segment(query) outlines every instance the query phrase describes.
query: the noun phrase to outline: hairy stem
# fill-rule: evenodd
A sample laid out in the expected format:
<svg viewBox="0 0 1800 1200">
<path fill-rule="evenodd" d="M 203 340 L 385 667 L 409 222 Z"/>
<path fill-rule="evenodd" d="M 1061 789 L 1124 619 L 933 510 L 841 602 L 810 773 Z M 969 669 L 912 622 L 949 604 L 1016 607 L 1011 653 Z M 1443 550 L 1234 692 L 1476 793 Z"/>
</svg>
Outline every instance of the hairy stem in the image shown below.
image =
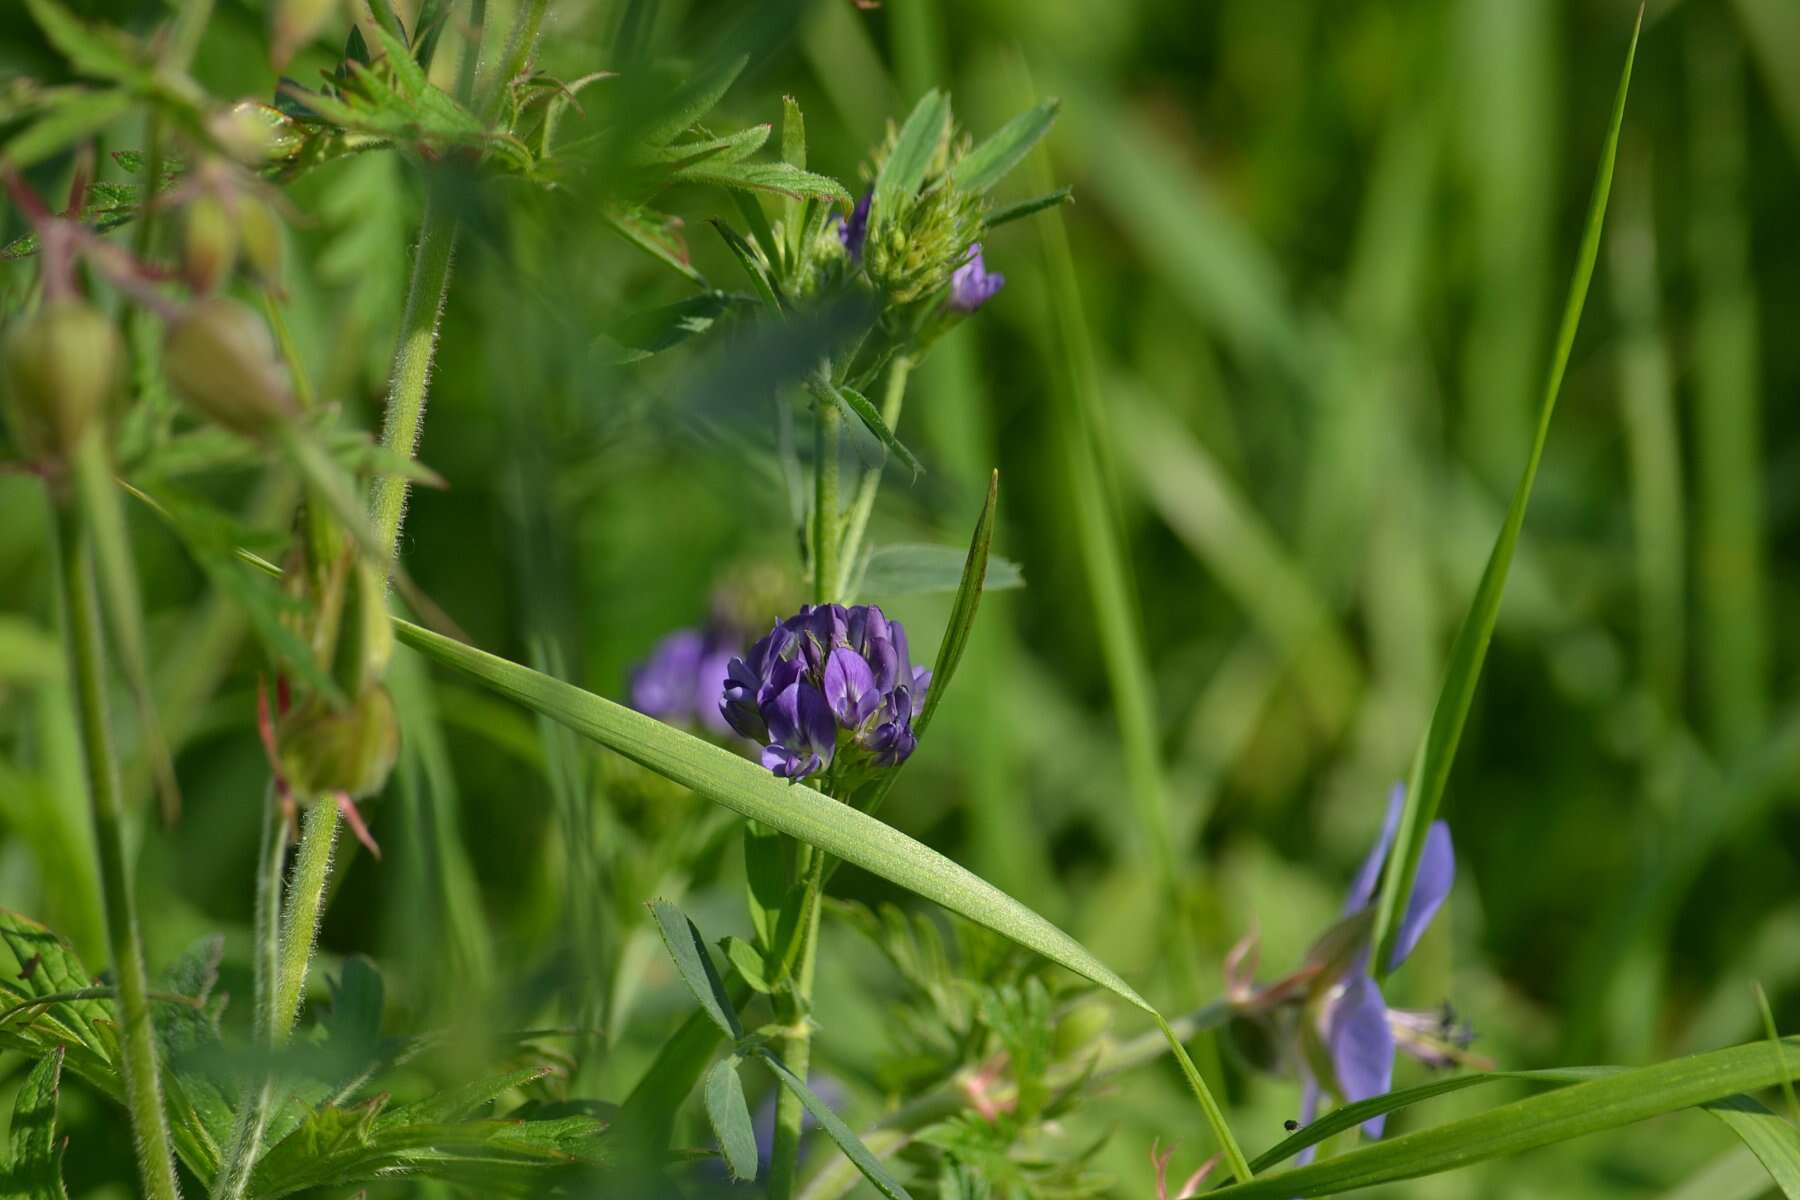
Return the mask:
<svg viewBox="0 0 1800 1200">
<path fill-rule="evenodd" d="M 279 955 L 270 1028 L 277 1043 L 285 1039 L 298 1016 L 325 903 L 325 894 L 341 818 L 335 797 L 319 797 L 307 812 L 281 923 Z"/>
<path fill-rule="evenodd" d="M 787 1028 L 781 1054 L 782 1062 L 803 1082 L 809 1077 L 811 1033 L 810 1010 L 816 963 L 816 951 L 822 906 L 818 901 L 823 882 L 824 852 L 813 849 L 806 868 L 805 887 L 799 902 L 806 917 L 790 990 L 777 998 L 777 1014 Z M 798 1096 L 791 1089 L 782 1088 L 777 1098 L 776 1120 L 768 1185 L 768 1200 L 787 1200 L 794 1195 L 797 1182 L 798 1152 L 805 1110 Z"/>
<path fill-rule="evenodd" d="M 144 1190 L 151 1200 L 177 1200 L 180 1194 L 162 1095 L 148 984 L 125 836 L 125 817 L 113 739 L 106 712 L 105 655 L 96 583 L 87 535 L 78 511 L 67 496 L 53 496 L 55 533 L 63 581 L 64 635 L 72 678 L 100 865 L 109 949 L 118 978 L 122 1076 Z"/>
<path fill-rule="evenodd" d="M 813 531 L 815 599 L 819 603 L 829 603 L 835 598 L 838 571 L 839 527 L 838 493 L 839 487 L 839 443 L 842 411 L 835 399 L 822 388 L 815 390 L 815 494 Z"/>
<path fill-rule="evenodd" d="M 882 479 L 884 463 L 877 462 L 865 468 L 859 480 L 857 490 L 846 519 L 840 560 L 834 590 L 839 597 L 847 597 L 862 549 L 862 543 Z M 890 366 L 881 411 L 883 421 L 890 430 L 895 430 L 900 416 L 912 363 L 909 358 L 901 356 L 895 358 Z"/>
<path fill-rule="evenodd" d="M 434 195 L 427 200 L 387 396 L 382 441 L 383 448 L 408 458 L 415 454 L 422 427 L 441 316 L 451 273 L 456 223 L 440 198 Z M 374 530 L 391 557 L 396 552 L 410 484 L 402 475 L 381 475 L 373 485 L 371 513 Z"/>
<path fill-rule="evenodd" d="M 259 845 L 253 925 L 254 1037 L 258 1049 L 271 1052 L 282 1039 L 277 1033 L 277 989 L 281 944 L 281 886 L 286 854 L 284 821 L 271 784 L 264 799 Z M 267 1068 L 246 1092 L 236 1117 L 232 1141 L 213 1190 L 213 1200 L 242 1200 L 247 1195 L 253 1171 L 261 1152 L 274 1090 L 273 1071 Z"/>
</svg>

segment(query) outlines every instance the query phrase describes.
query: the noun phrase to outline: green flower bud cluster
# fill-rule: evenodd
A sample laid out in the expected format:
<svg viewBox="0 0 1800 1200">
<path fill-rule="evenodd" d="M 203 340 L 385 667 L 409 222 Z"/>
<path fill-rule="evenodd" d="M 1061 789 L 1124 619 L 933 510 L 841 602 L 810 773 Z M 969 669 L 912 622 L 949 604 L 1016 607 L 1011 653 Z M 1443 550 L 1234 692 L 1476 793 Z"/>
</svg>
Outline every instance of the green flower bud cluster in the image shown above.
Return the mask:
<svg viewBox="0 0 1800 1200">
<path fill-rule="evenodd" d="M 121 339 L 112 321 L 85 300 L 65 299 L 50 301 L 6 330 L 3 352 L 4 396 L 0 399 L 9 433 L 17 449 L 28 459 L 41 463 L 67 462 L 90 427 L 106 418 L 108 408 L 117 394 L 124 351 Z"/>
<path fill-rule="evenodd" d="M 966 261 L 971 246 L 978 240 L 987 204 L 981 195 L 965 192 L 956 185 L 950 170 L 968 149 L 968 139 L 947 123 L 922 187 L 891 212 L 883 212 L 878 202 L 870 211 L 867 238 L 862 253 L 867 276 L 894 304 L 905 306 L 938 294 L 948 287 L 952 273 Z M 874 156 L 866 175 L 877 179 L 882 165 L 893 149 L 897 131 L 890 125 L 888 136 Z"/>
</svg>

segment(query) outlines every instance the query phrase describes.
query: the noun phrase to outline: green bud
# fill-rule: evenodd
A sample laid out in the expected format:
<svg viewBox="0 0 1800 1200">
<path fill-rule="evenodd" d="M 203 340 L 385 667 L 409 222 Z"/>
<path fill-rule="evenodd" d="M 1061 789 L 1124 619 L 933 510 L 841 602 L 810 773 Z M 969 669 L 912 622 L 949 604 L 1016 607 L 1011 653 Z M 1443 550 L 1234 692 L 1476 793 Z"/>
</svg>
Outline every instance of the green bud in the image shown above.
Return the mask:
<svg viewBox="0 0 1800 1200">
<path fill-rule="evenodd" d="M 17 447 L 33 460 L 57 460 L 69 457 L 91 423 L 102 417 L 117 388 L 124 346 L 112 322 L 91 305 L 77 299 L 48 302 L 8 330 L 4 341 L 5 416 Z"/>
<path fill-rule="evenodd" d="M 1109 1029 L 1111 1019 L 1109 1007 L 1096 999 L 1079 1001 L 1056 1025 L 1054 1036 L 1055 1055 L 1059 1059 L 1069 1058 L 1087 1049 Z"/>
<path fill-rule="evenodd" d="M 190 286 L 200 294 L 210 293 L 229 277 L 235 268 L 239 245 L 238 224 L 224 199 L 209 190 L 200 194 L 185 208 L 183 269 Z"/>
<path fill-rule="evenodd" d="M 292 160 L 300 154 L 307 138 L 293 119 L 273 106 L 253 101 L 241 101 L 209 122 L 209 132 L 234 159 L 250 167 L 268 166 Z"/>
<path fill-rule="evenodd" d="M 268 328 L 261 318 L 243 303 L 224 297 L 212 297 L 193 304 L 170 324 L 165 342 L 164 369 L 171 385 L 209 418 L 237 432 L 257 436 L 289 420 L 294 414 L 294 400 Z"/>
<path fill-rule="evenodd" d="M 397 760 L 400 742 L 399 722 L 393 700 L 385 687 L 377 685 L 365 689 L 347 709 L 335 709 L 320 698 L 311 698 L 294 707 L 277 725 L 277 744 L 284 777 L 299 796 L 315 798 L 342 791 L 357 800 L 382 790 Z"/>
<path fill-rule="evenodd" d="M 394 636 L 386 602 L 386 581 L 374 567 L 359 556 L 352 567 L 339 628 L 332 669 L 335 678 L 348 694 L 355 694 L 381 681 L 392 655 Z"/>
</svg>

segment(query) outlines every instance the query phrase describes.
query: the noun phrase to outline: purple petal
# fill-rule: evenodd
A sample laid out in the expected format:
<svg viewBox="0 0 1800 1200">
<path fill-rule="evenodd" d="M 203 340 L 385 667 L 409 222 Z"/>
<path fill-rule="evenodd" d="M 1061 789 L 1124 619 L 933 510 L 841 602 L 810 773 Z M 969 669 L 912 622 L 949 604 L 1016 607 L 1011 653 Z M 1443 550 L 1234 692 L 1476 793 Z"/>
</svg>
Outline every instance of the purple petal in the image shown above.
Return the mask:
<svg viewBox="0 0 1800 1200">
<path fill-rule="evenodd" d="M 1405 794 L 1404 784 L 1395 784 L 1391 790 L 1381 835 L 1355 874 L 1343 911 L 1346 916 L 1362 911 L 1372 902 L 1382 868 L 1392 846 L 1404 806 Z"/>
<path fill-rule="evenodd" d="M 1454 880 L 1455 860 L 1451 836 L 1446 822 L 1440 820 L 1432 823 L 1427 832 L 1412 890 L 1398 928 L 1389 965 L 1389 971 L 1396 969 L 1410 955 L 1450 891 Z"/>
<path fill-rule="evenodd" d="M 998 292 L 1005 282 L 1003 274 L 987 272 L 982 256 L 981 245 L 975 242 L 970 248 L 964 263 L 952 273 L 948 306 L 958 312 L 973 313 Z"/>
<path fill-rule="evenodd" d="M 860 261 L 866 239 L 872 196 L 872 191 L 864 193 L 848 218 L 840 220 L 838 227 L 838 237 L 854 263 Z"/>
<path fill-rule="evenodd" d="M 804 745 L 818 754 L 824 764 L 830 764 L 836 747 L 837 728 L 835 717 L 822 692 L 808 683 L 800 683 L 798 689 L 800 730 Z"/>
<path fill-rule="evenodd" d="M 853 730 L 861 726 L 873 712 L 881 698 L 876 688 L 876 679 L 868 664 L 862 656 L 848 646 L 841 646 L 831 651 L 823 673 L 824 695 L 839 724 Z"/>
<path fill-rule="evenodd" d="M 1394 1037 L 1387 1019 L 1387 1007 L 1378 987 L 1369 975 L 1354 975 L 1331 1012 L 1326 1040 L 1339 1088 L 1348 1104 L 1387 1093 L 1391 1085 L 1395 1048 Z M 1364 1134 L 1374 1139 L 1382 1136 L 1386 1117 L 1373 1117 L 1363 1123 Z"/>
<path fill-rule="evenodd" d="M 778 777 L 798 780 L 818 771 L 823 765 L 818 755 L 813 753 L 798 753 L 782 745 L 769 745 L 763 750 L 761 758 L 762 765 Z"/>
<path fill-rule="evenodd" d="M 800 691 L 804 685 L 796 681 L 787 684 L 761 705 L 760 711 L 767 725 L 771 742 L 797 749 L 803 742 L 800 713 Z"/>
</svg>

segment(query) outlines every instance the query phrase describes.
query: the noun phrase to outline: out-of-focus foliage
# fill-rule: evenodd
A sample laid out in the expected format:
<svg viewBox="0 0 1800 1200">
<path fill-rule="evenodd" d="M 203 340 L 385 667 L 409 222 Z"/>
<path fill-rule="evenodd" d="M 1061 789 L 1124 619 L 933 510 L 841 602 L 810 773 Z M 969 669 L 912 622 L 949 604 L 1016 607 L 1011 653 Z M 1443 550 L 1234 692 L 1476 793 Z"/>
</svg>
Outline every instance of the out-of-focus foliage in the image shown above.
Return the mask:
<svg viewBox="0 0 1800 1200">
<path fill-rule="evenodd" d="M 1061 187 L 1085 350 L 1059 324 L 1054 236 L 1034 218 L 986 228 L 982 252 L 1007 288 L 942 338 L 915 371 L 899 440 L 925 470 L 888 472 L 861 594 L 907 620 L 922 660 L 949 619 L 962 542 L 998 465 L 1004 484 L 990 584 L 956 681 L 881 817 L 1034 906 L 1172 1015 L 1220 995 L 1227 951 L 1253 927 L 1272 970 L 1287 970 L 1327 924 L 1429 717 L 1448 650 L 1521 467 L 1634 5 L 1627 0 L 981 0 L 765 5 L 556 3 L 512 133 L 456 102 L 455 29 L 425 76 L 342 62 L 350 21 L 336 10 L 279 74 L 267 63 L 266 5 L 219 0 L 193 60 L 193 90 L 101 56 L 78 80 L 23 5 L 0 9 L 0 130 L 34 189 L 61 202 L 75 164 L 17 141 L 51 112 L 101 149 L 85 217 L 128 245 L 147 169 L 141 95 L 306 105 L 339 128 L 278 176 L 283 312 L 310 390 L 341 429 L 378 430 L 422 209 L 446 204 L 461 228 L 419 457 L 448 486 L 414 488 L 401 549 L 410 578 L 482 647 L 613 697 L 657 638 L 725 608 L 756 633 L 805 597 L 783 450 L 742 381 L 796 372 L 777 343 L 739 339 L 771 256 L 732 190 L 786 218 L 861 195 L 871 148 L 933 88 L 984 134 L 1050 95 L 1062 101 L 1047 147 L 988 196 L 995 214 Z M 1762 1036 L 1751 984 L 1764 983 L 1783 1031 L 1800 1018 L 1800 717 L 1790 698 L 1800 652 L 1781 617 L 1800 592 L 1800 432 L 1784 399 L 1799 387 L 1800 242 L 1790 232 L 1800 176 L 1800 27 L 1781 0 L 1668 0 L 1648 6 L 1602 255 L 1481 687 L 1446 795 L 1460 885 L 1393 991 L 1413 1008 L 1452 1000 L 1499 1067 L 1641 1064 Z M 342 854 L 311 998 L 345 1070 L 302 1136 L 357 1148 L 359 1173 L 307 1176 L 319 1188 L 366 1178 L 391 1131 L 517 1111 L 535 1118 L 491 1184 L 517 1187 L 519 1160 L 586 1155 L 621 1101 L 693 1007 L 643 902 L 670 896 L 713 938 L 750 938 L 737 824 L 693 795 L 398 650 L 387 678 L 404 736 L 392 783 L 364 811 L 384 858 Z M 1179 1075 L 1163 1062 L 1112 1075 L 1065 1108 L 1093 1046 L 1132 1045 L 1141 1014 L 1103 1009 L 1072 977 L 959 929 L 869 874 L 839 872 L 818 971 L 814 1068 L 842 1090 L 831 1105 L 860 1131 L 912 1100 L 950 1101 L 901 1158 L 915 1193 L 954 1195 L 968 1169 L 1048 1195 L 1153 1195 L 1152 1142 L 1176 1148 L 1175 1178 L 1213 1149 Z M 119 694 L 149 961 L 192 1001 L 165 1030 L 205 1080 L 208 1044 L 250 1028 L 253 877 L 268 768 L 256 734 L 256 686 L 290 603 L 235 562 L 234 547 L 279 553 L 296 484 L 210 428 L 168 436 L 175 403 L 149 368 L 132 383 L 148 414 L 124 435 L 126 474 L 166 511 L 126 510 L 145 603 L 151 679 L 182 787 L 180 823 L 159 823 L 148 743 Z M 0 476 L 0 901 L 67 936 L 41 959 L 79 988 L 106 952 L 37 479 Z M 1767 1174 L 1727 1177 L 1746 1154 L 1723 1123 L 1690 1113 L 1379 1192 L 1414 1197 L 1762 1195 Z M 19 1112 L 52 1097 L 71 1196 L 132 1179 L 109 1028 L 79 999 L 0 1024 Z M 1300 1101 L 1250 1027 L 1225 1026 L 1193 1043 L 1251 1154 L 1279 1142 Z M 1147 727 L 1135 727 L 1092 589 L 1078 506 L 1111 504 L 1148 680 Z M 1489 1108 L 1505 1081 L 1394 1116 L 1394 1133 Z M 68 9 L 141 35 L 167 15 L 157 2 L 85 0 Z M 679 1114 L 674 1145 L 713 1146 L 712 1077 Z M 209 1095 L 173 1097 L 185 1155 L 203 1154 Z M 780 157 L 788 95 L 805 115 L 809 179 Z M 46 1077 L 27 1055 L 52 1023 L 75 1044 Z M 8 316 L 29 298 L 32 258 L 0 264 Z M 330 458 L 352 474 L 393 467 L 340 433 Z M 1006 1099 L 1005 1129 L 972 1115 L 971 1086 Z M 1097 453 L 1103 496 L 1083 492 L 1070 446 Z M 0 231 L 8 258 L 37 248 L 11 208 Z M 770 1072 L 743 1069 L 749 1112 L 774 1095 Z M 147 326 L 130 332 L 142 362 L 161 340 Z M 490 26 L 505 30 L 516 5 L 488 0 Z M 656 144 L 627 156 L 621 127 Z M 215 931 L 222 951 L 182 956 Z"/>
</svg>

